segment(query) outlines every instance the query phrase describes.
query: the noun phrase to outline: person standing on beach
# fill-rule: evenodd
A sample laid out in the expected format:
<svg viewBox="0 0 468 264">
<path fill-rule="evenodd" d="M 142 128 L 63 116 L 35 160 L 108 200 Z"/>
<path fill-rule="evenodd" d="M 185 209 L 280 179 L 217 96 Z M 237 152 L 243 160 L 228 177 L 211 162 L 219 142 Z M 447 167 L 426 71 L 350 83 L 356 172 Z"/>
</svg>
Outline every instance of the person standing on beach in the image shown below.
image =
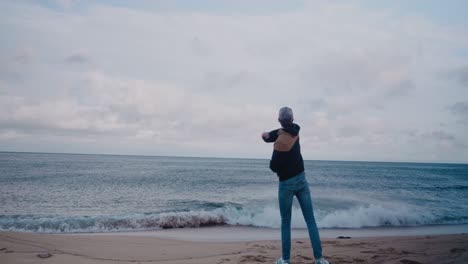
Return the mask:
<svg viewBox="0 0 468 264">
<path fill-rule="evenodd" d="M 270 164 L 270 169 L 278 175 L 279 179 L 278 196 L 281 220 L 282 257 L 275 262 L 277 264 L 290 264 L 291 238 L 291 218 L 293 199 L 295 195 L 298 200 L 307 226 L 316 264 L 329 264 L 329 262 L 323 258 L 320 238 L 313 211 L 313 207 L 310 193 L 304 170 L 304 164 L 300 149 L 299 138 L 299 134 L 300 126 L 294 123 L 292 108 L 284 107 L 279 110 L 279 115 L 278 120 L 282 127 L 272 131 L 263 133 L 262 137 L 265 142 L 274 142 L 274 148 Z"/>
</svg>

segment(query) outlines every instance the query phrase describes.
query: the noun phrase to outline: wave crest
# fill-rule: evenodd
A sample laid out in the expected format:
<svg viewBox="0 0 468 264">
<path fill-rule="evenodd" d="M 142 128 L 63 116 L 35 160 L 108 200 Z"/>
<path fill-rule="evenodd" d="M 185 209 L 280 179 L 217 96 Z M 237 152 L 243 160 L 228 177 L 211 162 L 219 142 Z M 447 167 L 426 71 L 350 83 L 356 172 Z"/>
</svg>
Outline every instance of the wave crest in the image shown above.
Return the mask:
<svg viewBox="0 0 468 264">
<path fill-rule="evenodd" d="M 0 214 L 0 230 L 24 231 L 50 233 L 102 232 L 129 231 L 134 231 L 177 228 L 194 228 L 219 225 L 236 225 L 275 228 L 280 228 L 281 222 L 279 210 L 276 204 L 271 203 L 261 205 L 237 206 L 229 205 L 209 211 L 203 210 L 196 211 L 153 214 L 144 214 L 120 216 L 72 217 L 17 215 L 9 216 Z M 393 205 L 370 204 L 354 206 L 346 209 L 330 211 L 315 210 L 318 228 L 355 228 L 389 226 L 412 226 L 442 224 L 468 224 L 468 216 L 464 215 L 450 216 L 438 216 L 431 212 L 401 204 Z M 299 207 L 295 206 L 292 213 L 292 228 L 307 228 Z"/>
<path fill-rule="evenodd" d="M 139 215 L 114 217 L 65 217 L 45 216 L 41 217 L 33 216 L 22 216 L 18 215 L 12 216 L 0 216 L 0 230 L 21 231 L 29 231 L 45 233 L 66 233 L 89 232 L 101 232 L 132 231 L 177 228 L 195 228 L 208 226 L 223 225 L 227 223 L 224 215 L 214 212 L 199 211 L 195 212 L 167 213 L 152 216 Z"/>
</svg>

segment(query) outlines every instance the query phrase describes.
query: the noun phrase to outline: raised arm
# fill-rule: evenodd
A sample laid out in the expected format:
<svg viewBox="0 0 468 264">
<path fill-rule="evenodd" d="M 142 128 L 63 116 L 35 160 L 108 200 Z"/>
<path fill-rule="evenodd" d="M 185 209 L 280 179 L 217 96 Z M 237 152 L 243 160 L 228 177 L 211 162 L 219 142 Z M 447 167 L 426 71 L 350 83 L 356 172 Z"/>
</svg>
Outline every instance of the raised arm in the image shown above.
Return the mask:
<svg viewBox="0 0 468 264">
<path fill-rule="evenodd" d="M 278 133 L 279 129 L 277 129 L 269 132 L 265 132 L 262 134 L 262 138 L 265 142 L 269 143 L 271 142 L 275 142 L 278 137 Z"/>
</svg>

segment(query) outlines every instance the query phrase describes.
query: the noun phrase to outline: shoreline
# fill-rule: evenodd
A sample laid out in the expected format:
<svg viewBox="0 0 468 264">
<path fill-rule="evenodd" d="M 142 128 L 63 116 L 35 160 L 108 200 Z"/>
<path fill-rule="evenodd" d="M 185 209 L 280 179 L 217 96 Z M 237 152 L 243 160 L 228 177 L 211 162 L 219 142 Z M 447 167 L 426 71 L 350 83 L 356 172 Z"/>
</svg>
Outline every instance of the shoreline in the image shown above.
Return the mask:
<svg viewBox="0 0 468 264">
<path fill-rule="evenodd" d="M 83 235 L 124 236 L 153 237 L 185 241 L 198 242 L 231 242 L 250 241 L 273 240 L 280 240 L 280 229 L 276 228 L 269 228 L 242 226 L 214 226 L 210 227 L 190 228 L 179 228 L 155 230 L 137 231 L 127 231 L 99 233 L 72 233 L 76 235 Z M 460 225 L 439 225 L 408 227 L 376 227 L 353 229 L 343 228 L 323 229 L 319 229 L 321 238 L 332 239 L 336 238 L 340 236 L 355 238 L 405 237 L 410 236 L 458 235 L 456 234 L 468 234 L 468 224 L 462 224 Z M 292 229 L 291 235 L 292 239 L 308 239 L 308 229 Z M 64 234 L 54 234 L 57 235 L 66 235 Z"/>
<path fill-rule="evenodd" d="M 133 230 L 85 232 L 65 232 L 61 233 L 37 232 L 25 230 L 0 230 L 0 232 L 7 232 L 31 234 L 63 235 L 92 236 L 143 236 L 197 242 L 227 242 L 248 241 L 271 240 L 279 240 L 281 235 L 279 228 L 260 227 L 232 225 L 217 225 L 212 226 L 193 228 L 176 228 L 145 230 Z M 425 236 L 444 235 L 468 234 L 468 224 L 454 224 L 450 225 L 435 225 L 413 226 L 399 226 L 377 227 L 353 228 L 319 228 L 321 238 L 333 239 L 342 236 L 357 238 L 357 237 L 376 237 Z M 293 228 L 291 234 L 293 239 L 301 239 L 308 238 L 308 234 L 307 229 L 297 228 Z"/>
<path fill-rule="evenodd" d="M 8 232 L 1 231 L 0 236 L 0 263 L 68 263 L 72 264 L 137 263 L 185 264 L 194 263 L 232 264 L 237 263 L 272 263 L 281 255 L 281 241 L 277 239 L 273 240 L 268 240 L 225 242 L 213 241 L 209 242 L 180 240 L 151 236 L 145 236 L 127 233 L 102 234 L 47 234 Z M 393 263 L 412 264 L 435 263 L 468 263 L 468 234 L 453 234 L 451 235 L 399 236 L 385 237 L 353 237 L 349 239 L 323 238 L 322 243 L 324 255 L 332 264 L 343 263 Z M 291 256 L 292 263 L 300 264 L 313 263 L 313 256 L 309 240 L 305 238 L 295 239 L 293 236 Z M 36 255 L 40 253 L 50 253 L 50 257 L 42 259 Z M 217 232 L 217 236 L 230 236 L 228 232 Z"/>
</svg>

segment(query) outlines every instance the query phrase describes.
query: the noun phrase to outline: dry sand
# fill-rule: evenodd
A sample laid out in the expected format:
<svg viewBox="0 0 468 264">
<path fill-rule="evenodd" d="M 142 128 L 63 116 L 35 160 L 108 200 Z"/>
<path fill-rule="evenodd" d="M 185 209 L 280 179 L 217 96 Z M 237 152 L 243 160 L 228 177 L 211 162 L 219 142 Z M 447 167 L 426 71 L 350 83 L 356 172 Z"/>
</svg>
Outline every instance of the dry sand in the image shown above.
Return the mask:
<svg viewBox="0 0 468 264">
<path fill-rule="evenodd" d="M 214 263 L 273 263 L 281 253 L 281 244 L 279 240 L 239 242 L 198 242 L 177 240 L 147 236 L 140 236 L 120 234 L 112 235 L 78 235 L 74 234 L 58 235 L 9 232 L 0 232 L 0 264 L 19 263 L 42 263 L 73 264 L 82 263 L 86 264 L 97 263 L 162 263 L 166 264 L 179 263 Z M 468 234 L 453 235 L 422 236 L 400 237 L 383 237 L 340 239 L 323 239 L 323 248 L 324 254 L 333 264 L 344 263 L 401 263 L 405 264 L 428 263 L 468 263 Z M 305 239 L 295 239 L 292 244 L 292 263 L 314 263 L 309 241 Z M 42 258 L 38 257 L 38 253 L 50 253 L 51 257 Z"/>
</svg>

